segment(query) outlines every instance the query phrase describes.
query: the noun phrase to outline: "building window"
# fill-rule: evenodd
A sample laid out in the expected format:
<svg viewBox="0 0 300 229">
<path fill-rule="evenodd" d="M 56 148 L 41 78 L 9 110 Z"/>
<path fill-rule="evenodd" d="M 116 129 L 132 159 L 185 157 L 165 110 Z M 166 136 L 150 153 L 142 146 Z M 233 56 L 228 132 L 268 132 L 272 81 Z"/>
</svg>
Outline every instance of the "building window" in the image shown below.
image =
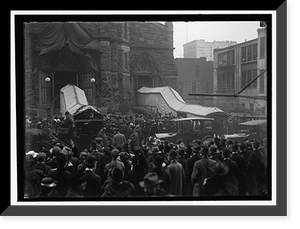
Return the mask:
<svg viewBox="0 0 300 229">
<path fill-rule="evenodd" d="M 242 62 L 246 62 L 246 47 L 242 47 L 241 51 L 242 53 Z"/>
<path fill-rule="evenodd" d="M 219 74 L 218 77 L 218 90 L 220 91 L 233 90 L 234 88 L 235 83 L 234 78 L 234 74 L 233 72 L 229 72 L 224 74 Z"/>
<path fill-rule="evenodd" d="M 124 52 L 124 68 L 125 70 L 129 70 L 129 57 L 128 52 Z"/>
<path fill-rule="evenodd" d="M 257 74 L 257 69 L 248 69 L 250 70 L 246 70 L 242 71 L 241 87 L 242 89 L 246 87 L 250 82 L 256 78 Z M 253 82 L 251 82 L 253 83 L 249 85 L 246 89 L 256 89 L 257 87 L 257 80 Z"/>
<path fill-rule="evenodd" d="M 248 56 L 247 61 L 252 61 L 253 58 L 252 53 L 253 46 L 251 45 L 247 47 L 248 51 L 248 55 L 246 56 Z"/>
<path fill-rule="evenodd" d="M 257 44 L 254 44 L 253 47 L 253 60 L 257 60 Z"/>
<path fill-rule="evenodd" d="M 123 36 L 125 40 L 128 40 L 129 35 L 128 32 L 128 23 L 124 22 L 124 25 Z"/>
<path fill-rule="evenodd" d="M 266 58 L 265 57 L 265 37 L 261 37 L 260 40 L 260 59 Z"/>
<path fill-rule="evenodd" d="M 266 113 L 266 108 L 264 107 L 262 107 L 262 114 L 265 115 Z"/>
<path fill-rule="evenodd" d="M 231 52 L 231 64 L 234 65 L 235 65 L 235 52 L 233 49 Z"/>
<path fill-rule="evenodd" d="M 219 53 L 218 56 L 218 66 L 222 66 L 222 53 Z"/>
<path fill-rule="evenodd" d="M 192 82 L 192 86 L 191 84 L 192 88 L 192 93 L 198 93 L 196 92 L 197 90 L 196 91 L 197 87 L 197 83 L 196 82 Z"/>
</svg>

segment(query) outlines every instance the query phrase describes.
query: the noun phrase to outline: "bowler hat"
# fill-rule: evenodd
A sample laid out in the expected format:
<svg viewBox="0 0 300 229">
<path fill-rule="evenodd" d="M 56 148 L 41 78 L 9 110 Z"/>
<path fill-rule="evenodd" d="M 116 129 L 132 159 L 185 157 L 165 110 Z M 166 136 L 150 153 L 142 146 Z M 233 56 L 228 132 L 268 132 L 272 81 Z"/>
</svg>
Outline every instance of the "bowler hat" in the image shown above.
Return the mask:
<svg viewBox="0 0 300 229">
<path fill-rule="evenodd" d="M 51 188 L 56 186 L 57 185 L 55 180 L 51 177 L 44 177 L 41 181 L 40 185 L 44 187 L 46 187 Z"/>
<path fill-rule="evenodd" d="M 225 164 L 221 162 L 217 162 L 209 166 L 209 169 L 215 173 L 217 175 L 226 175 L 228 173 L 229 169 L 229 167 Z"/>
<path fill-rule="evenodd" d="M 145 188 L 153 186 L 159 184 L 163 182 L 163 180 L 159 180 L 157 173 L 153 172 L 149 172 L 151 173 L 146 174 L 143 179 L 143 181 L 140 181 L 139 184 L 141 187 Z"/>
<path fill-rule="evenodd" d="M 94 166 L 96 163 L 96 157 L 94 155 L 90 155 L 86 157 L 88 158 L 85 159 L 85 163 L 88 168 L 90 168 L 94 167 Z"/>
</svg>

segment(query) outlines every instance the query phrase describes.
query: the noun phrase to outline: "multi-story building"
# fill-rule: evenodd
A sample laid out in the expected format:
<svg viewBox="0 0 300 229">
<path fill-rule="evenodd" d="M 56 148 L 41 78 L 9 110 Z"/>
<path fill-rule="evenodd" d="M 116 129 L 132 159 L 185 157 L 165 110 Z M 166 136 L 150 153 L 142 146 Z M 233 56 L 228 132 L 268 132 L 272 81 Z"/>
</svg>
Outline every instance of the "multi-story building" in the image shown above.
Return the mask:
<svg viewBox="0 0 300 229">
<path fill-rule="evenodd" d="M 205 57 L 209 61 L 213 61 L 214 57 L 214 49 L 223 48 L 228 47 L 237 43 L 236 41 L 219 41 L 207 42 L 203 39 L 199 39 L 201 40 L 194 40 L 185 44 L 183 44 L 184 54 L 184 58 L 196 58 Z"/>
<path fill-rule="evenodd" d="M 138 89 L 142 86 L 162 86 L 169 85 L 173 87 L 177 84 L 177 72 L 173 55 L 173 23 L 167 23 L 109 22 L 68 22 L 66 23 L 26 23 L 24 32 L 25 88 L 26 108 L 59 110 L 59 93 L 61 88 L 67 84 L 76 85 L 84 90 L 89 103 L 98 107 L 104 107 L 113 108 L 125 103 L 135 105 Z"/>
<path fill-rule="evenodd" d="M 214 53 L 215 56 L 214 61 L 213 91 L 217 94 L 235 94 L 243 90 L 240 95 L 248 95 L 252 98 L 246 98 L 238 97 L 240 98 L 216 96 L 215 99 L 215 105 L 229 112 L 236 113 L 248 113 L 252 115 L 266 115 L 266 101 L 251 97 L 252 96 L 257 96 L 266 95 L 266 73 L 259 77 L 257 80 L 253 81 L 259 74 L 266 69 L 266 28 L 260 28 L 258 31 L 258 38 L 241 43 L 222 49 L 216 49 Z"/>
<path fill-rule="evenodd" d="M 189 96 L 189 93 L 213 93 L 213 61 L 207 61 L 205 57 L 200 58 L 176 58 L 175 61 L 177 67 L 178 73 L 178 85 L 177 90 L 180 95 L 187 103 L 196 104 L 200 104 L 206 106 L 213 106 L 213 98 L 209 97 L 201 97 Z"/>
</svg>

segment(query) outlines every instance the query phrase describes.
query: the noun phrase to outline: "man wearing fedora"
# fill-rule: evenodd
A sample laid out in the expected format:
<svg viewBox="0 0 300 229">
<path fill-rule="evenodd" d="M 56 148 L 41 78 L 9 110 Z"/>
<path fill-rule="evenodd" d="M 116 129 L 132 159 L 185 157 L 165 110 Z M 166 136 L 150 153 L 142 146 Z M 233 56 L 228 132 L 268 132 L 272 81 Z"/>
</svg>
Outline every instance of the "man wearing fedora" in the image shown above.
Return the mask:
<svg viewBox="0 0 300 229">
<path fill-rule="evenodd" d="M 193 196 L 203 196 L 203 184 L 205 179 L 213 176 L 215 174 L 209 169 L 209 165 L 210 166 L 217 162 L 213 160 L 208 157 L 208 147 L 202 147 L 201 151 L 202 155 L 202 159 L 199 160 L 195 162 L 193 169 L 192 175 L 191 176 L 191 180 L 193 187 Z"/>
<path fill-rule="evenodd" d="M 170 194 L 176 196 L 182 196 L 185 183 L 185 173 L 182 165 L 178 162 L 177 161 L 177 151 L 173 149 L 171 149 L 169 153 L 169 157 L 170 163 L 167 167 L 166 170 L 169 175 L 170 179 Z"/>
<path fill-rule="evenodd" d="M 185 176 L 186 184 L 186 191 L 185 195 L 188 196 L 192 196 L 193 190 L 193 188 L 191 180 L 191 176 L 193 171 L 194 163 L 199 160 L 201 159 L 200 152 L 201 148 L 199 144 L 195 143 L 193 147 L 192 148 L 192 156 L 187 159 L 187 164 L 185 172 L 186 172 Z"/>
<path fill-rule="evenodd" d="M 83 190 L 83 193 L 85 197 L 96 197 L 101 195 L 102 182 L 101 181 L 100 176 L 98 176 L 95 172 L 97 162 L 95 156 L 91 155 L 90 155 L 86 158 L 85 162 L 86 168 L 84 172 L 85 174 L 86 183 L 87 183 L 85 190 Z"/>
<path fill-rule="evenodd" d="M 169 196 L 166 192 L 165 190 L 160 188 L 160 184 L 164 182 L 163 181 L 162 179 L 159 179 L 158 175 L 154 172 L 150 172 L 145 175 L 142 181 L 139 182 L 139 184 L 144 190 L 145 196 L 150 197 L 154 197 Z"/>
<path fill-rule="evenodd" d="M 236 196 L 239 195 L 238 190 L 238 181 L 239 173 L 238 164 L 234 161 L 230 159 L 231 154 L 231 150 L 227 148 L 224 148 L 223 150 L 223 154 L 224 158 L 223 163 L 227 165 L 229 167 L 229 171 L 228 172 L 223 178 L 226 184 L 228 192 L 232 195 Z"/>
<path fill-rule="evenodd" d="M 230 196 L 226 188 L 226 184 L 223 179 L 224 175 L 226 175 L 227 174 L 229 170 L 228 166 L 220 161 L 217 162 L 209 166 L 209 170 L 211 170 L 212 171 L 214 175 L 210 178 L 206 178 L 203 183 L 203 195 L 206 196 Z"/>
</svg>

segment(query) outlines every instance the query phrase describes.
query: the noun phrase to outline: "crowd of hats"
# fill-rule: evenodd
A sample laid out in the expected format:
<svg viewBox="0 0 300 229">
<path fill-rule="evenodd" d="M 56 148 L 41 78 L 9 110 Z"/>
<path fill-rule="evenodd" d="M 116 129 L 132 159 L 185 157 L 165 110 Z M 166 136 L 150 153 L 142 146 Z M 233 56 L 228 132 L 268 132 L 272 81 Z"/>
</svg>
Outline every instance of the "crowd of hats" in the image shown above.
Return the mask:
<svg viewBox="0 0 300 229">
<path fill-rule="evenodd" d="M 229 170 L 228 166 L 222 162 L 219 158 L 223 156 L 229 156 L 234 149 L 238 146 L 241 149 L 249 147 L 257 148 L 260 146 L 260 142 L 256 140 L 252 141 L 247 141 L 238 145 L 233 140 L 229 140 L 217 138 L 213 139 L 209 144 L 204 145 L 202 141 L 198 139 L 193 140 L 189 145 L 185 145 L 180 139 L 175 143 L 167 140 L 163 141 L 152 136 L 148 139 L 152 143 L 151 146 L 147 145 L 143 145 L 140 147 L 136 146 L 127 152 L 125 149 L 119 150 L 111 146 L 103 149 L 102 153 L 107 154 L 112 158 L 122 161 L 129 161 L 132 166 L 131 169 L 134 168 L 140 171 L 144 171 L 149 168 L 150 157 L 154 160 L 164 162 L 164 166 L 167 167 L 171 160 L 181 157 L 187 159 L 193 156 L 193 154 L 198 154 L 201 156 L 210 156 L 216 158 L 217 162 L 208 167 L 214 174 L 223 176 L 227 174 Z M 26 153 L 24 164 L 26 169 L 36 162 L 45 162 L 50 158 L 55 157 L 59 166 L 63 166 L 74 154 L 74 149 L 58 144 L 49 149 L 44 149 L 38 152 L 31 150 Z M 157 185 L 163 182 L 154 171 L 146 171 L 148 172 L 139 183 L 141 187 L 145 188 Z M 83 161 L 86 168 L 95 168 L 98 162 L 96 157 L 92 155 L 89 150 L 85 150 L 74 155 Z M 74 187 L 86 181 L 83 173 L 73 174 L 73 175 L 69 182 L 71 187 Z M 111 171 L 111 178 L 117 182 L 121 182 L 126 179 L 123 173 L 120 169 L 116 168 Z M 55 188 L 57 185 L 56 181 L 49 177 L 44 177 L 40 182 L 40 186 L 48 188 Z M 103 139 L 98 136 L 94 141 L 100 145 Z M 232 146 L 231 150 L 227 148 L 228 145 Z M 119 130 L 116 126 L 113 130 L 117 131 Z M 131 122 L 129 125 L 134 126 Z"/>
</svg>

